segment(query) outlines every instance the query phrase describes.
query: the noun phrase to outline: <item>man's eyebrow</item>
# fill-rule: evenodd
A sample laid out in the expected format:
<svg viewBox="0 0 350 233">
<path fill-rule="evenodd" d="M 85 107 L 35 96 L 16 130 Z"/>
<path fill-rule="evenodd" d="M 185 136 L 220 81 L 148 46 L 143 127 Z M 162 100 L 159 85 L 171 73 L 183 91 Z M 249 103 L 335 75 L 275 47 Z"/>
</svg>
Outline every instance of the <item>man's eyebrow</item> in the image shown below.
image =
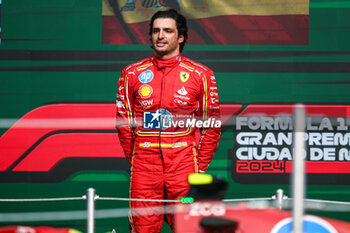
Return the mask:
<svg viewBox="0 0 350 233">
<path fill-rule="evenodd" d="M 153 29 L 161 29 L 168 30 L 172 30 L 175 28 L 167 27 L 153 27 Z"/>
</svg>

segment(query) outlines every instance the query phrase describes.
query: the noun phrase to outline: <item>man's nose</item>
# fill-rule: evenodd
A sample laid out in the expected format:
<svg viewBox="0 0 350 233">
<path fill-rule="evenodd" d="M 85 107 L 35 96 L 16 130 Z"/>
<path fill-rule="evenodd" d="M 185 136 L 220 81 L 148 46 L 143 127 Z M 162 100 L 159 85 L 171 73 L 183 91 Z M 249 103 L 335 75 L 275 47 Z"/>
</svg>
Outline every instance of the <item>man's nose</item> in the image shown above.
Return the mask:
<svg viewBox="0 0 350 233">
<path fill-rule="evenodd" d="M 160 30 L 158 36 L 158 38 L 161 38 L 159 39 L 164 38 L 164 31 L 162 30 Z"/>
</svg>

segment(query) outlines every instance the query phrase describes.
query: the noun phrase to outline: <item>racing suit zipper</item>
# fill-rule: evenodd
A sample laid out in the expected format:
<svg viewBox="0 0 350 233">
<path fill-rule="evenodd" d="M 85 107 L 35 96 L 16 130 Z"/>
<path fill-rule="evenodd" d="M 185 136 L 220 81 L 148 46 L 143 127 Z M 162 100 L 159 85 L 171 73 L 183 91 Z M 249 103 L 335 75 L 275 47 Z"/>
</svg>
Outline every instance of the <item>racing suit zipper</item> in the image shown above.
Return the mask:
<svg viewBox="0 0 350 233">
<path fill-rule="evenodd" d="M 164 109 L 161 113 L 160 120 L 159 138 L 159 151 L 162 158 L 163 156 L 162 152 L 161 139 L 161 135 L 163 124 L 164 115 L 166 110 L 166 105 Z M 165 70 L 167 68 L 163 67 L 165 68 L 159 70 L 163 73 L 161 77 L 161 82 L 160 99 L 160 109 L 162 109 L 163 89 L 164 82 Z"/>
<path fill-rule="evenodd" d="M 162 152 L 161 139 L 161 133 L 163 125 L 164 117 L 165 112 L 166 114 L 166 108 L 165 106 L 161 116 L 160 117 L 160 123 L 159 138 L 159 148 L 161 156 L 163 156 Z"/>
</svg>

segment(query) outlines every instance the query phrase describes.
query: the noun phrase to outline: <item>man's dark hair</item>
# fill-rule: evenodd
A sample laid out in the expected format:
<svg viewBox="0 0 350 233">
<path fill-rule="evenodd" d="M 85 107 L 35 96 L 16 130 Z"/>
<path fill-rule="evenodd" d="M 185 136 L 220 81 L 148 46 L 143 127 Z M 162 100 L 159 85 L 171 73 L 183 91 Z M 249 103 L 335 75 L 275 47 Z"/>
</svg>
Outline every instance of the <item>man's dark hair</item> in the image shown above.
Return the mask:
<svg viewBox="0 0 350 233">
<path fill-rule="evenodd" d="M 177 11 L 173 9 L 168 9 L 170 10 L 163 11 L 159 11 L 155 13 L 152 17 L 150 22 L 150 26 L 149 35 L 152 36 L 153 26 L 155 19 L 160 18 L 171 18 L 175 20 L 178 32 L 178 36 L 183 35 L 184 39 L 185 40 L 181 43 L 180 44 L 180 52 L 182 52 L 188 37 L 188 31 L 186 18 L 182 15 L 177 12 Z"/>
</svg>

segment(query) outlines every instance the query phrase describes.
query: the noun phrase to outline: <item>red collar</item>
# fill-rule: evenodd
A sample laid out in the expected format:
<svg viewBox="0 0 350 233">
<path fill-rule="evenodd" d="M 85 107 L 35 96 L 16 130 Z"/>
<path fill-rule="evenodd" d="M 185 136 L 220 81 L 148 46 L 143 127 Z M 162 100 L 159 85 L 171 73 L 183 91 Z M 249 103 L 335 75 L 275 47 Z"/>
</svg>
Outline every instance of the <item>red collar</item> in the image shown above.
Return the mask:
<svg viewBox="0 0 350 233">
<path fill-rule="evenodd" d="M 153 54 L 152 58 L 151 58 L 154 65 L 156 66 L 160 69 L 167 67 L 171 67 L 176 65 L 177 64 L 181 61 L 181 56 L 180 54 L 170 58 L 166 59 L 159 58 L 157 57 Z"/>
</svg>

